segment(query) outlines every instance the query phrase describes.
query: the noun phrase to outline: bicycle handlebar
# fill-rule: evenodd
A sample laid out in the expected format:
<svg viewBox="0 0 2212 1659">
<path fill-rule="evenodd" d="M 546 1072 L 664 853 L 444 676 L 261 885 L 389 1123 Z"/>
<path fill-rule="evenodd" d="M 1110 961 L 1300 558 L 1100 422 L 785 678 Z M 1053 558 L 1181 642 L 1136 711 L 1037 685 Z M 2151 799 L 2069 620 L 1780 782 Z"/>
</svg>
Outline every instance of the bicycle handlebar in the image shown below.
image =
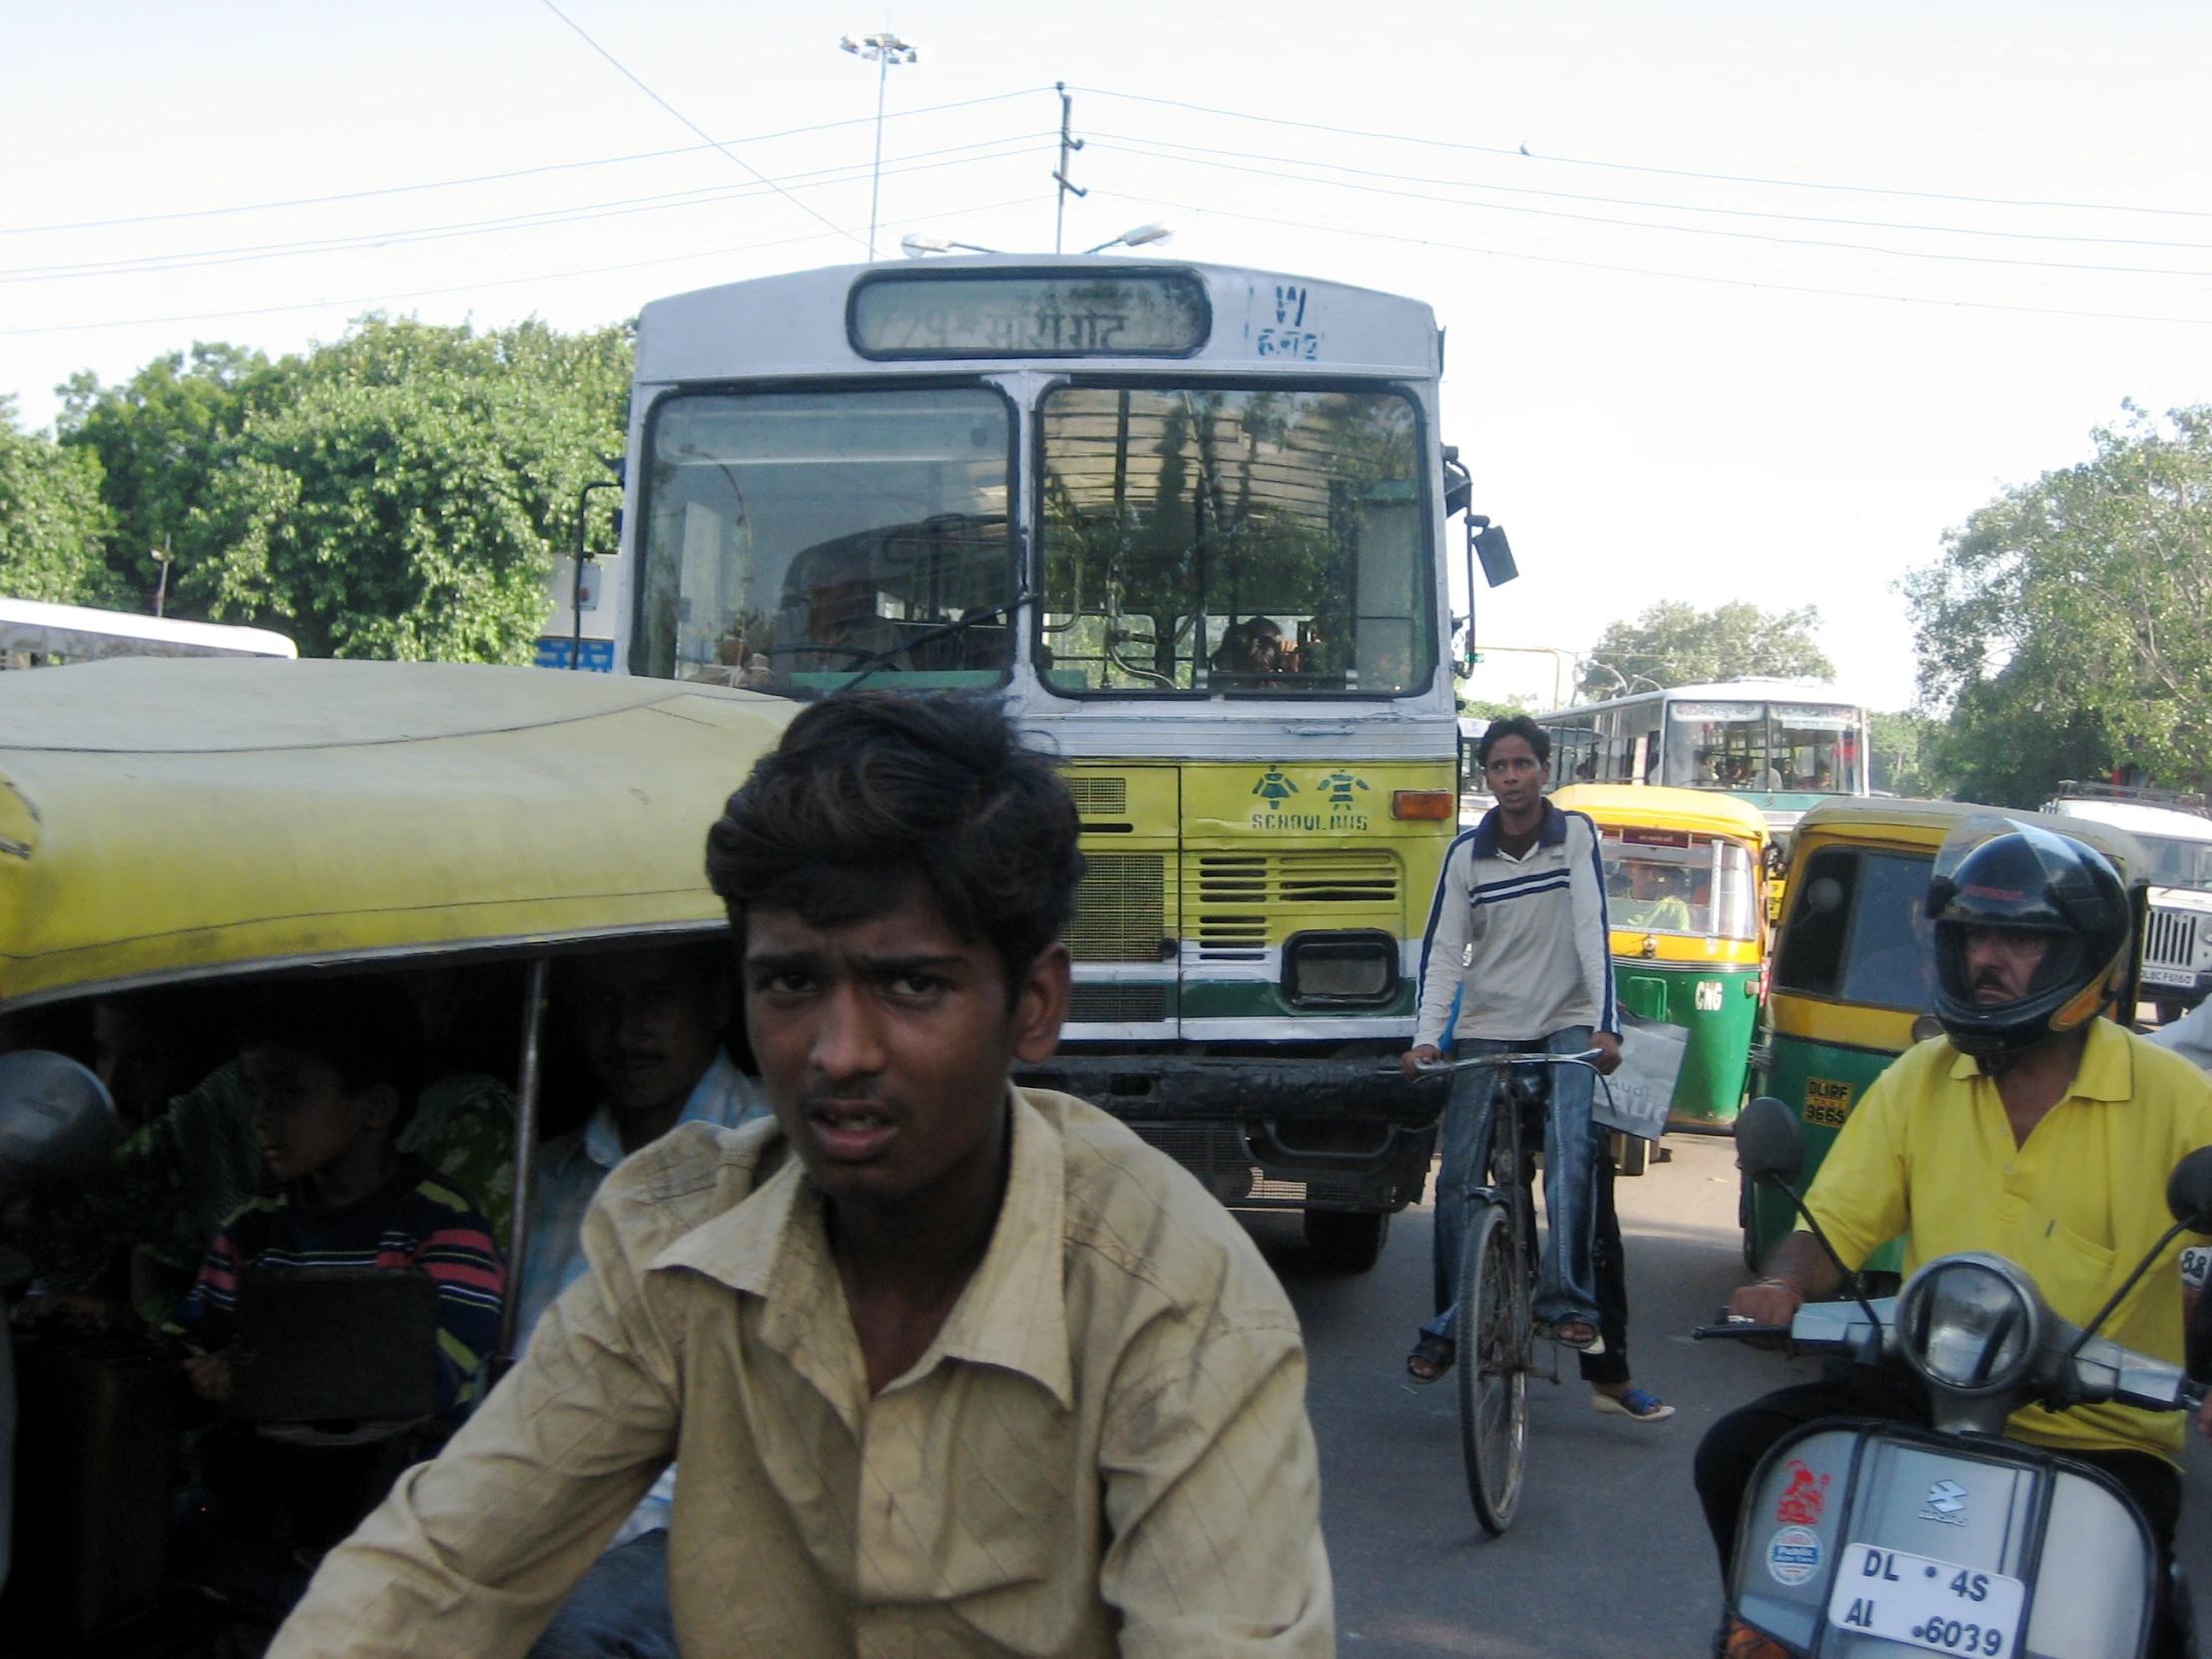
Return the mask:
<svg viewBox="0 0 2212 1659">
<path fill-rule="evenodd" d="M 1561 1055 L 1542 1053 L 1504 1053 L 1417 1064 L 1414 1071 L 1420 1076 L 1438 1076 L 1473 1069 L 1503 1069 L 1516 1066 L 1580 1064 L 1586 1066 L 1603 1057 L 1603 1050 L 1593 1048 L 1577 1054 Z M 1380 1069 L 1385 1074 L 1397 1074 L 1399 1066 L 1390 1065 Z"/>
<path fill-rule="evenodd" d="M 1693 1327 L 1691 1334 L 1694 1341 L 1719 1340 L 1790 1340 L 1793 1332 L 1793 1326 L 1772 1326 L 1740 1321 L 1732 1321 L 1725 1324 Z"/>
</svg>

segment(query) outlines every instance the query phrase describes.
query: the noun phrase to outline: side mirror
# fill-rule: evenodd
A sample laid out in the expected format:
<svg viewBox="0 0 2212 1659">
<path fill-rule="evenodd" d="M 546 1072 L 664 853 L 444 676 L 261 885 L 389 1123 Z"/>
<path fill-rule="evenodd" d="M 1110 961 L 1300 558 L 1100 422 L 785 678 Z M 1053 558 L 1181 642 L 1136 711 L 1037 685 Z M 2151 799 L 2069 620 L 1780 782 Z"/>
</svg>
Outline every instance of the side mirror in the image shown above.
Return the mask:
<svg viewBox="0 0 2212 1659">
<path fill-rule="evenodd" d="M 35 1186 L 55 1186 L 83 1180 L 97 1172 L 119 1136 L 120 1124 L 108 1091 L 94 1072 L 61 1054 L 39 1050 L 22 1050 L 0 1055 L 0 1194 Z"/>
<path fill-rule="evenodd" d="M 2167 1188 L 2167 1206 L 2174 1220 L 2190 1231 L 2201 1234 L 2212 1233 L 2212 1147 L 2200 1147 L 2186 1156 L 2173 1170 Z"/>
<path fill-rule="evenodd" d="M 1793 1182 L 1802 1168 L 1804 1157 L 1803 1137 L 1798 1118 L 1781 1100 L 1765 1095 L 1747 1105 L 1737 1119 L 1734 1131 L 1739 1166 L 1754 1183 L 1777 1181 L 1786 1184 Z"/>
<path fill-rule="evenodd" d="M 1473 536 L 1474 550 L 1481 564 L 1486 584 L 1493 589 L 1517 578 L 1517 568 L 1503 527 L 1491 524 L 1478 529 Z"/>
</svg>

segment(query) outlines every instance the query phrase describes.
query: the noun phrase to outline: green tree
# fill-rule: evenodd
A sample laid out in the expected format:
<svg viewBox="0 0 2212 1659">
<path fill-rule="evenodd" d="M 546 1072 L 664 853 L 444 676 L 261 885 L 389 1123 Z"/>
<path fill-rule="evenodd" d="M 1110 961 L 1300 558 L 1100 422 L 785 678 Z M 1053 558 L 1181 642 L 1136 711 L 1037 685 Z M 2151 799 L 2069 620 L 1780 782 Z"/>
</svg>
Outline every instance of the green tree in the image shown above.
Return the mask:
<svg viewBox="0 0 2212 1659">
<path fill-rule="evenodd" d="M 1835 670 L 1812 636 L 1820 623 L 1817 607 L 1769 613 L 1747 602 L 1731 602 L 1705 612 L 1681 601 L 1660 601 L 1632 621 L 1615 621 L 1600 637 L 1581 682 L 1583 696 L 1594 699 L 1623 694 L 1623 684 L 1645 679 L 1663 688 L 1758 675 L 1820 681 L 1831 679 Z"/>
<path fill-rule="evenodd" d="M 236 436 L 251 411 L 277 396 L 288 366 L 273 365 L 262 352 L 226 343 L 197 342 L 189 349 L 159 356 L 122 384 L 104 385 L 90 371 L 81 371 L 56 390 L 63 401 L 56 427 L 63 445 L 98 457 L 113 523 L 105 542 L 105 562 L 119 596 L 137 595 L 150 611 L 161 573 L 151 550 L 182 547 L 227 443 Z"/>
<path fill-rule="evenodd" d="M 101 552 L 111 519 L 100 495 L 101 471 L 97 456 L 62 446 L 44 434 L 19 430 L 13 397 L 0 396 L 0 596 L 65 603 L 107 603 L 110 595 Z"/>
<path fill-rule="evenodd" d="M 1952 786 L 1944 746 L 1946 730 L 1942 723 L 1915 711 L 1887 712 L 1870 710 L 1868 715 L 1871 756 L 1871 787 L 1877 792 L 1915 799 L 1946 799 Z"/>
<path fill-rule="evenodd" d="M 90 394 L 78 432 L 92 431 L 103 408 L 161 410 L 137 419 L 136 436 L 178 435 L 174 471 L 158 455 L 133 453 L 142 475 L 159 486 L 133 504 L 156 503 L 177 552 L 172 591 L 181 613 L 279 629 L 306 655 L 526 663 L 550 603 L 544 590 L 553 554 L 568 545 L 578 493 L 624 445 L 632 337 L 626 325 L 566 336 L 535 320 L 492 332 L 369 316 L 332 344 L 234 376 L 235 403 L 206 389 L 218 375 L 154 364 L 136 401 Z"/>
<path fill-rule="evenodd" d="M 2162 423 L 2130 403 L 2123 424 L 2094 431 L 2094 456 L 2002 493 L 1945 538 L 1942 558 L 1907 578 L 1925 705 L 1949 713 L 1939 752 L 1966 799 L 2033 807 L 2063 778 L 2097 777 L 2120 767 L 2167 786 L 2201 790 L 2212 774 L 2212 405 L 2176 409 Z"/>
</svg>

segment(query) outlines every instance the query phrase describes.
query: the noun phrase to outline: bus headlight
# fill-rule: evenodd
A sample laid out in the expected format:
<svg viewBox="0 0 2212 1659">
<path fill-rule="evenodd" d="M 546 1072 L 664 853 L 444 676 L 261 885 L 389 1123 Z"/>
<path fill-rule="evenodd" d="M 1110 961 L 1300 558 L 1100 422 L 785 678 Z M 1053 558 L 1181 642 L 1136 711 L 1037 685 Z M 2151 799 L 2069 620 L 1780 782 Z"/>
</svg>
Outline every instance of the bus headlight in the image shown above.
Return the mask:
<svg viewBox="0 0 2212 1659">
<path fill-rule="evenodd" d="M 1301 932 L 1287 941 L 1283 951 L 1283 991 L 1287 1000 L 1300 1006 L 1382 1006 L 1395 999 L 1398 989 L 1398 943 L 1393 936 L 1378 929 L 1334 932 Z"/>
<path fill-rule="evenodd" d="M 1941 1258 L 1924 1267 L 1905 1289 L 1898 1308 L 1902 1341 L 1907 1361 L 1933 1385 L 1973 1394 L 1997 1393 L 2018 1384 L 2040 1345 L 2042 1316 L 2035 1290 L 2013 1266 L 1995 1257 L 1971 1254 Z"/>
</svg>

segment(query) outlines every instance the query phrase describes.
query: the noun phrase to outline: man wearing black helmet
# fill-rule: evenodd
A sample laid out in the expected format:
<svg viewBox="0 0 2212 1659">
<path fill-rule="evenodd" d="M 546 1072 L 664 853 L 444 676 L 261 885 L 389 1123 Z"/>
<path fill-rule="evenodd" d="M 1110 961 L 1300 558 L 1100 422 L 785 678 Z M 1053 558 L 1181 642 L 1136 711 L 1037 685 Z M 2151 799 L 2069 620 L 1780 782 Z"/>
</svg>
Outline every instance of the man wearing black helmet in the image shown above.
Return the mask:
<svg viewBox="0 0 2212 1659">
<path fill-rule="evenodd" d="M 1926 1260 L 1965 1250 L 1995 1253 L 2028 1271 L 2061 1319 L 2088 1324 L 2165 1230 L 2164 1184 L 2175 1163 L 2212 1139 L 2212 1084 L 2194 1067 L 2103 1016 L 2129 976 L 2131 930 L 2127 891 L 2111 863 L 2082 842 L 2033 827 L 1984 820 L 1961 828 L 1938 854 L 1926 905 L 1936 929 L 1936 1015 L 1944 1033 L 1902 1054 L 1857 1103 L 1805 1198 L 1846 1264 L 1856 1269 L 1890 1238 L 1907 1236 L 1907 1273 Z M 1763 1453 L 1793 1427 L 1830 1415 L 1930 1421 L 1925 1386 L 1894 1372 L 1837 1361 L 1820 1382 L 1782 1389 L 1723 1417 L 1700 1444 L 1696 1483 L 1725 1570 L 1732 1557 L 1743 1494 Z M 2180 1509 L 2182 1422 L 2175 1415 L 2104 1403 L 2055 1412 L 2032 1406 L 2012 1417 L 2006 1433 L 2101 1468 L 2129 1488 L 2167 1550 Z M 1844 1276 L 1808 1231 L 1786 1236 L 1763 1264 L 1768 1277 L 1733 1294 L 1729 1311 L 1759 1324 L 1787 1325 L 1804 1302 L 1838 1294 Z M 2127 1297 L 2100 1333 L 2134 1350 L 2181 1364 L 2183 1332 L 2176 1242 Z"/>
</svg>

